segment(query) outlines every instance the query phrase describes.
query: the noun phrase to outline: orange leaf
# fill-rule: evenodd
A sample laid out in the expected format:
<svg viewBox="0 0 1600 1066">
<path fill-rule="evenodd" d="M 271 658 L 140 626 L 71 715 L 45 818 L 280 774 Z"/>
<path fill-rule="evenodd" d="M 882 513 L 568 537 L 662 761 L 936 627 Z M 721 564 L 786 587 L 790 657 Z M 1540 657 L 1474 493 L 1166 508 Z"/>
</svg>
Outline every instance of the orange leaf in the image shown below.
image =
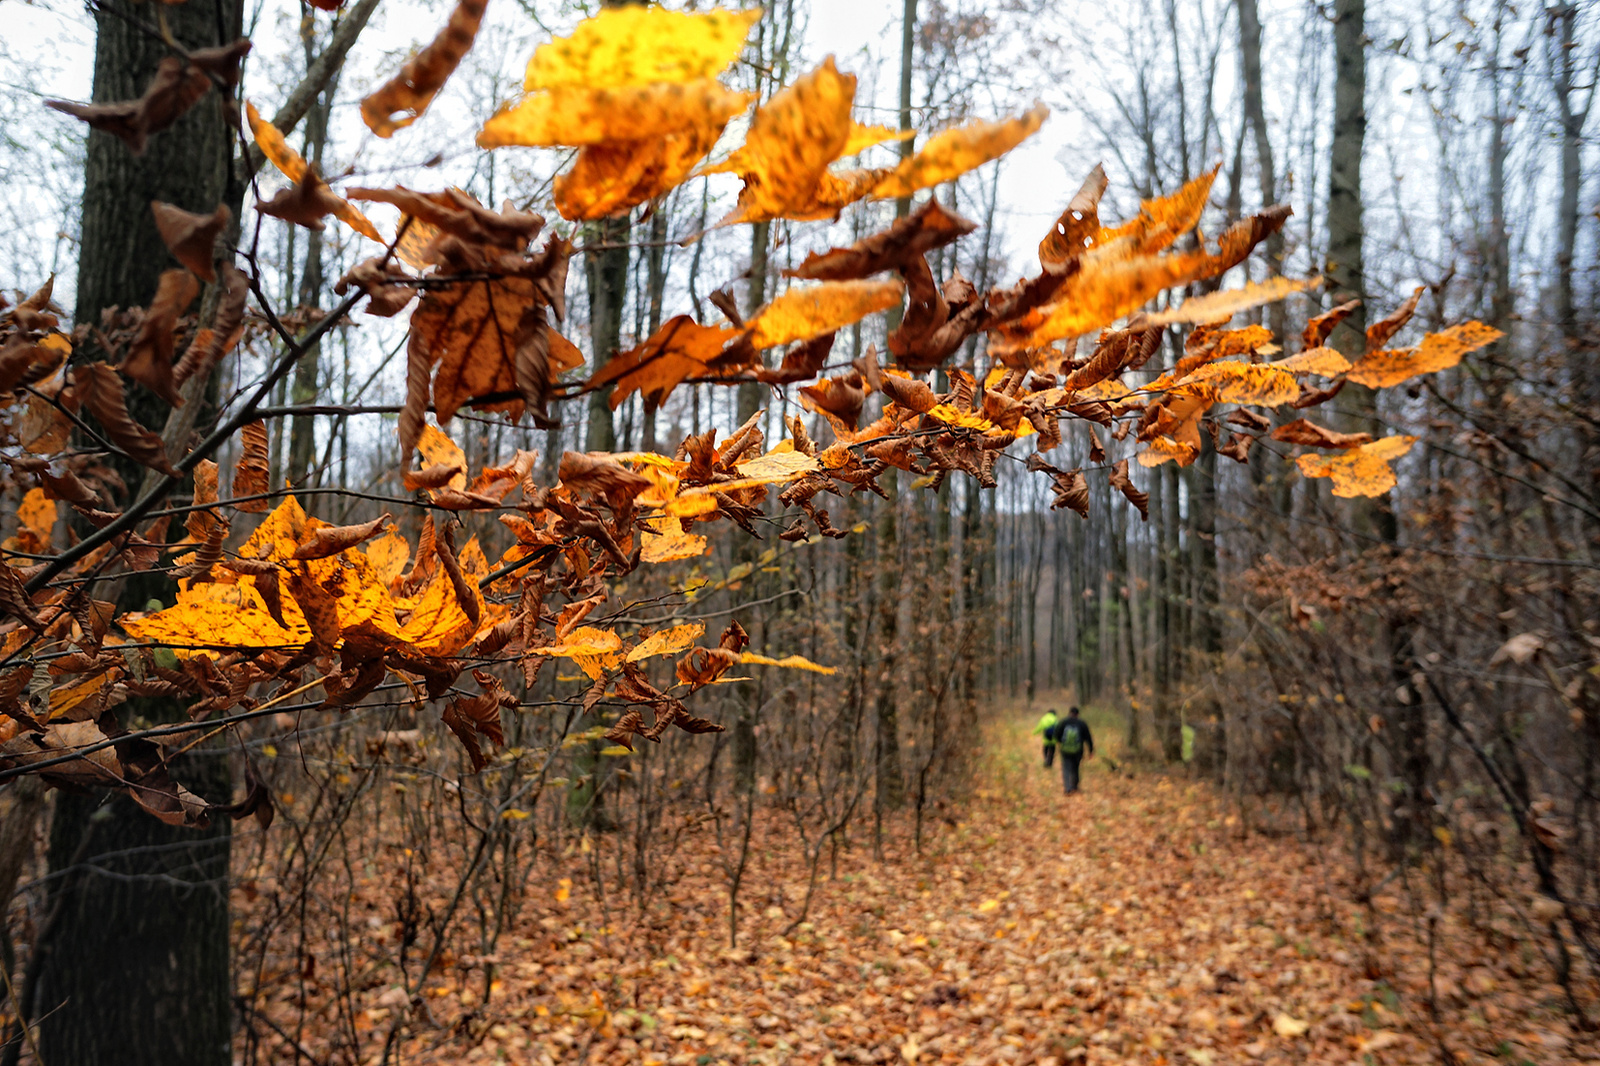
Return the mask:
<svg viewBox="0 0 1600 1066">
<path fill-rule="evenodd" d="M 1302 474 L 1309 478 L 1332 478 L 1333 494 L 1340 497 L 1374 497 L 1383 495 L 1395 486 L 1397 479 L 1389 462 L 1406 454 L 1417 438 L 1409 435 L 1395 435 L 1351 449 L 1338 456 L 1307 454 L 1298 457 L 1297 464 Z"/>
<path fill-rule="evenodd" d="M 936 134 L 912 157 L 904 160 L 888 175 L 873 186 L 872 196 L 884 199 L 910 196 L 914 192 L 951 180 L 1008 152 L 1038 130 L 1050 112 L 1044 105 L 1038 104 L 1022 116 L 998 122 L 977 121 Z"/>
<path fill-rule="evenodd" d="M 1456 366 L 1466 354 L 1486 346 L 1505 336 L 1500 330 L 1477 321 L 1469 321 L 1426 336 L 1418 347 L 1407 349 L 1374 351 L 1361 358 L 1347 374 L 1348 381 L 1373 388 L 1392 387 L 1419 375 L 1435 372 Z"/>
<path fill-rule="evenodd" d="M 860 320 L 870 314 L 898 305 L 905 292 L 903 283 L 897 280 L 857 280 L 838 282 L 826 282 L 807 287 L 793 286 L 757 312 L 747 324 L 751 342 L 758 349 L 764 349 L 833 332 Z"/>
</svg>

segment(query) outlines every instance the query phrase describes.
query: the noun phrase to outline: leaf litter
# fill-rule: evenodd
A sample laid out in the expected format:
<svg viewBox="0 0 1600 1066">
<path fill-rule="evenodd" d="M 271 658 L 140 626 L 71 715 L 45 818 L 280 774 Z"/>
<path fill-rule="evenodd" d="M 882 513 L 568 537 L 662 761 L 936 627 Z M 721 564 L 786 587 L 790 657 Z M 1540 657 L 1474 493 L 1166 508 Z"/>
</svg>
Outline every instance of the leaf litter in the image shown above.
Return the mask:
<svg viewBox="0 0 1600 1066">
<path fill-rule="evenodd" d="M 1116 738 L 1086 766 L 1085 791 L 1065 801 L 1020 720 L 995 730 L 979 787 L 962 810 L 934 810 L 918 859 L 908 819 L 887 824 L 882 864 L 864 835 L 840 850 L 833 878 L 824 857 L 808 914 L 801 911 L 810 868 L 786 820 L 757 814 L 736 947 L 729 947 L 722 850 L 707 827 L 690 828 L 648 901 L 622 900 L 614 883 L 598 894 L 589 872 L 603 837 L 549 856 L 530 882 L 528 905 L 493 957 L 441 954 L 394 1049 L 408 1063 L 634 1062 L 659 1066 L 706 1063 L 1189 1063 L 1434 1063 L 1446 1045 L 1460 1062 L 1489 1061 L 1493 1049 L 1543 1062 L 1552 1049 L 1574 1050 L 1578 1036 L 1559 1013 L 1557 990 L 1512 958 L 1472 946 L 1452 914 L 1441 923 L 1445 945 L 1433 977 L 1435 995 L 1474 1020 L 1468 1027 L 1430 1026 L 1428 951 L 1396 920 L 1369 942 L 1343 857 L 1314 843 L 1255 834 L 1213 788 L 1181 773 L 1130 772 Z M 377 1056 L 408 999 L 392 960 L 400 930 L 393 920 L 404 850 L 395 845 L 356 879 L 349 904 L 374 916 L 360 942 L 325 944 L 319 951 L 351 951 L 366 977 L 353 1022 L 363 1050 Z M 253 990 L 259 1009 L 290 1011 L 297 996 L 330 1023 L 328 1033 L 305 1032 L 310 1051 L 332 1038 L 339 992 L 291 965 Z M 424 906 L 443 906 L 458 870 L 436 868 L 417 887 Z M 1401 910 L 1393 889 L 1372 901 L 1378 913 Z"/>
</svg>

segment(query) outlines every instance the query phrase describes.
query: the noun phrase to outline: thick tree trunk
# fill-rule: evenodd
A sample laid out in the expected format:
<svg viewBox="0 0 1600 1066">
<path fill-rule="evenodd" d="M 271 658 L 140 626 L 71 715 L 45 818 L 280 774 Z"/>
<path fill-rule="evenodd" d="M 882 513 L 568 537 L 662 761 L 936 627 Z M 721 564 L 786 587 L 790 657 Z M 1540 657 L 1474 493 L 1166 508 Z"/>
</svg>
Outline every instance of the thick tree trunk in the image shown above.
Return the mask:
<svg viewBox="0 0 1600 1066">
<path fill-rule="evenodd" d="M 58 796 L 49 845 L 54 880 L 48 907 L 57 914 L 49 935 L 38 946 L 31 997 L 38 1017 L 41 1058 L 50 1064 L 115 1063 L 131 1066 L 225 1066 L 230 1060 L 228 861 L 231 829 L 225 818 L 200 831 L 168 827 L 122 796 Z M 209 213 L 227 195 L 233 133 L 222 119 L 223 100 L 213 91 L 137 158 L 109 134 L 91 133 L 88 139 L 76 321 L 93 325 L 106 307 L 143 305 L 154 295 L 160 271 L 175 266 L 156 231 L 149 201 L 159 199 L 191 211 Z M 135 98 L 142 93 L 168 49 L 129 23 L 153 18 L 147 5 L 121 5 L 123 12 L 99 14 L 93 100 L 103 102 Z M 175 40 L 190 49 L 216 45 L 238 34 L 239 8 L 229 0 L 215 0 L 162 9 Z M 226 758 L 215 750 L 201 749 L 173 768 L 176 774 L 207 800 L 226 801 L 231 791 Z M 129 386 L 131 412 L 148 426 L 160 429 L 167 406 L 138 386 Z M 127 581 L 122 598 L 125 606 L 171 595 L 170 584 L 155 576 Z M 176 705 L 142 701 L 128 710 L 158 721 L 182 716 Z M 140 468 L 118 470 L 131 486 L 140 484 Z"/>
</svg>

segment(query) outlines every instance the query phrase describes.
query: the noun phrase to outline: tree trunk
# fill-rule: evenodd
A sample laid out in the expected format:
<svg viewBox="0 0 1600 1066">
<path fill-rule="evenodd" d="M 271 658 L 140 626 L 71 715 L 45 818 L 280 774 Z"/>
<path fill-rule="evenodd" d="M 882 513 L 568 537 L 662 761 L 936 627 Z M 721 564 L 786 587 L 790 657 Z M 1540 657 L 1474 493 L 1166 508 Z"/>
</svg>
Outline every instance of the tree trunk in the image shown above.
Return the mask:
<svg viewBox="0 0 1600 1066">
<path fill-rule="evenodd" d="M 224 817 L 203 830 L 175 828 L 158 821 L 125 797 L 94 794 L 57 797 L 49 847 L 53 882 L 49 906 L 58 916 L 38 946 L 31 993 L 43 1062 L 59 1064 L 114 1062 L 131 1066 L 224 1066 L 231 1061 L 228 881 L 230 826 Z M 105 308 L 142 306 L 154 295 L 160 271 L 176 266 L 158 235 L 149 206 L 152 199 L 209 214 L 227 193 L 233 133 L 222 119 L 223 100 L 213 91 L 138 157 L 108 133 L 89 133 L 75 321 L 96 324 Z M 128 5 L 118 13 L 99 12 L 93 101 L 106 102 L 139 97 L 168 49 L 129 23 L 152 17 L 146 5 Z M 163 9 L 174 39 L 190 49 L 219 45 L 239 32 L 239 8 L 229 0 Z M 231 789 L 226 758 L 206 747 L 179 761 L 173 773 L 207 800 L 227 802 Z M 170 582 L 157 574 L 126 581 L 121 605 L 142 607 L 151 597 L 172 597 Z M 160 428 L 167 405 L 140 387 L 129 385 L 131 414 L 149 427 Z M 132 701 L 126 710 L 156 721 L 180 718 L 183 708 L 171 703 Z M 128 485 L 140 485 L 142 468 L 118 469 Z"/>
<path fill-rule="evenodd" d="M 587 283 L 594 370 L 602 368 L 619 348 L 629 264 L 630 217 L 624 214 L 601 220 L 589 229 L 587 239 L 600 247 L 585 252 L 584 259 Z M 608 385 L 591 393 L 588 405 L 588 431 L 584 448 L 589 451 L 612 451 L 616 442 L 612 412 L 609 404 L 612 388 Z"/>
</svg>

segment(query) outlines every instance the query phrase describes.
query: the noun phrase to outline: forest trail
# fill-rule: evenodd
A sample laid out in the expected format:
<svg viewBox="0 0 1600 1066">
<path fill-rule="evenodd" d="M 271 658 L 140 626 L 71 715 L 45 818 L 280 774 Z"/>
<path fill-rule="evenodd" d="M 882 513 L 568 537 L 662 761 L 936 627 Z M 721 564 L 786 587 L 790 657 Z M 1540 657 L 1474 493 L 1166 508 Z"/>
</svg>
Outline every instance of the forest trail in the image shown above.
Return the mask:
<svg viewBox="0 0 1600 1066">
<path fill-rule="evenodd" d="M 923 859 L 914 857 L 909 836 L 887 838 L 888 863 L 872 861 L 870 836 L 840 855 L 837 880 L 827 881 L 827 861 L 807 922 L 783 938 L 798 910 L 806 868 L 776 823 L 757 830 L 738 949 L 727 949 L 727 902 L 707 857 L 709 839 L 688 844 L 689 868 L 650 908 L 654 922 L 615 918 L 608 929 L 589 881 L 574 882 L 528 908 L 520 937 L 505 939 L 491 1005 L 477 1002 L 474 977 L 429 982 L 429 1009 L 440 1027 L 407 1040 L 402 1062 L 633 1062 L 649 1064 L 912 1062 L 1007 1063 L 1438 1063 L 1438 1050 L 1411 1034 L 1427 1031 L 1426 984 L 1368 979 L 1350 931 L 1359 929 L 1359 912 L 1339 897 L 1324 858 L 1293 839 L 1246 834 L 1213 790 L 1179 772 L 1130 771 L 1118 758 L 1115 722 L 1090 717 L 1103 741 L 1079 796 L 1062 797 L 1059 772 L 1044 770 L 1029 730 L 1035 715 L 1016 712 L 998 729 L 989 782 L 954 829 L 941 822 Z M 1508 1062 L 1573 1061 L 1554 1036 L 1536 1034 L 1532 1019 L 1488 1009 Z M 366 1011 L 365 1024 L 381 1032 L 386 1011 Z"/>
</svg>

